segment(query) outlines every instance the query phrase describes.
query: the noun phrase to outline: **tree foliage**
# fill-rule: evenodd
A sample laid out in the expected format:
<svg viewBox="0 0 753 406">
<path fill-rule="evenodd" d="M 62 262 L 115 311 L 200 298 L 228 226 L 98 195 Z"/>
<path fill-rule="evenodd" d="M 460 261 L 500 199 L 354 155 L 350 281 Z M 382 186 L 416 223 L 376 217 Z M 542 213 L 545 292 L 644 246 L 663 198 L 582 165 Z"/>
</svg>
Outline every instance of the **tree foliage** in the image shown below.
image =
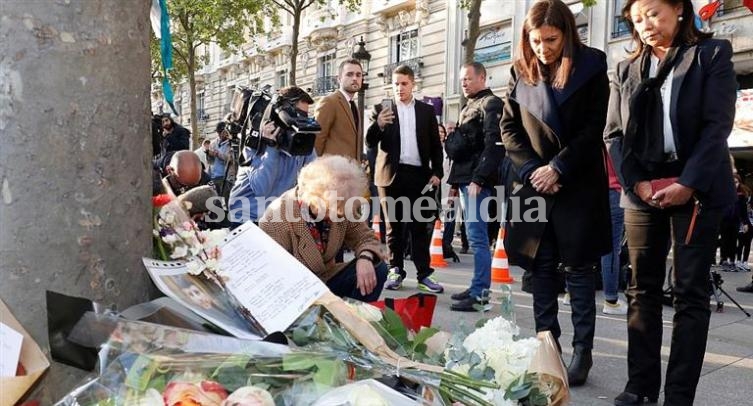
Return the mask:
<svg viewBox="0 0 753 406">
<path fill-rule="evenodd" d="M 222 50 L 235 53 L 239 46 L 253 38 L 254 35 L 263 30 L 264 16 L 273 14 L 268 0 L 167 0 L 167 4 L 171 23 L 173 59 L 173 70 L 169 73 L 174 84 L 187 77 L 190 90 L 190 116 L 193 141 L 197 143 L 198 135 L 196 100 L 196 85 L 195 74 L 207 61 L 203 55 L 198 55 L 199 48 L 216 42 Z M 152 48 L 153 64 L 160 67 L 159 46 L 156 50 Z"/>
<path fill-rule="evenodd" d="M 300 28 L 301 18 L 304 11 L 314 5 L 320 7 L 327 6 L 328 0 L 270 0 L 279 9 L 293 17 L 292 36 L 292 40 L 290 56 L 289 81 L 289 85 L 296 85 L 297 56 L 299 52 L 298 45 L 298 39 L 300 32 Z M 338 4 L 345 5 L 348 10 L 353 11 L 357 10 L 361 4 L 361 0 L 338 0 Z"/>
</svg>

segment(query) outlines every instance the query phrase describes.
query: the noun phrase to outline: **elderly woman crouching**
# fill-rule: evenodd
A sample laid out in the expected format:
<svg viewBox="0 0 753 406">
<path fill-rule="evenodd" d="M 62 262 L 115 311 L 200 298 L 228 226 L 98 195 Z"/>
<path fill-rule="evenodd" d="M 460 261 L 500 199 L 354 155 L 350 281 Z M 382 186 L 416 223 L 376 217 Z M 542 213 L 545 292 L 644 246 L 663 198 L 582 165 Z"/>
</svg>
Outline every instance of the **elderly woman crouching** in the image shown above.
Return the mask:
<svg viewBox="0 0 753 406">
<path fill-rule="evenodd" d="M 362 197 L 367 189 L 367 179 L 360 167 L 353 161 L 341 156 L 325 156 L 314 161 L 302 169 L 297 180 L 297 187 L 286 192 L 269 206 L 260 220 L 259 226 L 276 241 L 327 284 L 330 290 L 337 295 L 367 302 L 379 299 L 387 274 L 387 266 L 382 260 L 382 246 L 376 239 L 372 231 L 361 218 L 360 205 L 366 201 Z M 348 263 L 335 263 L 335 255 L 345 246 L 355 251 L 356 259 Z"/>
</svg>

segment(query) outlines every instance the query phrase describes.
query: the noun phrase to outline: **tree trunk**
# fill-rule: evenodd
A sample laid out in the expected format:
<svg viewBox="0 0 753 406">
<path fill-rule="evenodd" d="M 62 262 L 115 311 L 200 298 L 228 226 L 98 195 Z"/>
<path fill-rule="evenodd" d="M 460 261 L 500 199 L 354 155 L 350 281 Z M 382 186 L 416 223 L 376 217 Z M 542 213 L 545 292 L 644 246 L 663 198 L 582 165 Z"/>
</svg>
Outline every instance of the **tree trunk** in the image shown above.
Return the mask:
<svg viewBox="0 0 753 406">
<path fill-rule="evenodd" d="M 294 18 L 292 30 L 292 42 L 290 58 L 289 86 L 296 86 L 296 81 L 297 59 L 298 54 L 299 50 L 298 45 L 298 40 L 300 29 L 300 25 L 302 10 L 296 9 L 293 16 Z"/>
<path fill-rule="evenodd" d="M 472 0 L 470 4 L 468 15 L 468 32 L 467 37 L 464 41 L 463 45 L 464 49 L 464 64 L 473 63 L 475 50 L 477 40 L 480 34 L 479 23 L 481 14 L 480 11 L 482 0 Z"/>
<path fill-rule="evenodd" d="M 196 63 L 196 57 L 194 49 L 191 42 L 189 42 L 188 51 L 188 57 L 187 70 L 189 83 L 190 103 L 189 102 L 190 108 L 191 133 L 191 148 L 193 149 L 199 145 L 198 140 L 199 136 L 198 125 L 198 121 L 196 97 L 197 96 L 196 89 L 195 71 Z"/>
<path fill-rule="evenodd" d="M 87 298 L 122 309 L 148 299 L 149 281 L 140 259 L 151 252 L 151 186 L 149 9 L 152 1 L 88 0 L 63 1 L 2 1 L 0 32 L 0 131 L 3 144 L 0 151 L 0 297 L 49 357 L 45 295 L 46 289 Z M 30 396 L 45 404 L 52 404 L 79 382 L 85 372 L 50 360 L 53 365 Z"/>
</svg>

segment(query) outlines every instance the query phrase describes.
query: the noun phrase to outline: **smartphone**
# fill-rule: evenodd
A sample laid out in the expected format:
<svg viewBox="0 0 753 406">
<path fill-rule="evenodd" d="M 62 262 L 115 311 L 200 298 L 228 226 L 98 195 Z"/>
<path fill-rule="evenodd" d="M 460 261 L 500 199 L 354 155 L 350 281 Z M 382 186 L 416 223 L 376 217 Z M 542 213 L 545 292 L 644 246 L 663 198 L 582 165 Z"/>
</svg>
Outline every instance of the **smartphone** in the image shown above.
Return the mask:
<svg viewBox="0 0 753 406">
<path fill-rule="evenodd" d="M 382 109 L 383 110 L 392 110 L 393 100 L 391 99 L 383 99 L 381 103 Z"/>
</svg>

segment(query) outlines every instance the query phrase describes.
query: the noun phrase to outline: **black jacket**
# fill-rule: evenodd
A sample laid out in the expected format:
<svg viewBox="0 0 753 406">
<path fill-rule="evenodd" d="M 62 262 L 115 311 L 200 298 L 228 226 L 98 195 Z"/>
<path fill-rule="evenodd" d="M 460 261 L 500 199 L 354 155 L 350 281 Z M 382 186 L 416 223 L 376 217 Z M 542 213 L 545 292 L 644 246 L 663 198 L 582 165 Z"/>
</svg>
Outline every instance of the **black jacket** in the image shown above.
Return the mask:
<svg viewBox="0 0 753 406">
<path fill-rule="evenodd" d="M 490 89 L 485 89 L 470 97 L 460 114 L 456 128 L 453 132 L 449 133 L 445 142 L 445 150 L 452 163 L 447 183 L 452 185 L 465 184 L 474 182 L 482 186 L 493 187 L 497 185 L 498 179 L 499 162 L 505 154 L 505 148 L 501 145 L 499 124 L 502 114 L 503 103 L 500 98 L 494 95 Z"/>
<path fill-rule="evenodd" d="M 400 126 L 396 110 L 393 124 L 388 124 L 382 132 L 375 120 L 368 129 L 366 136 L 366 143 L 368 147 L 377 149 L 376 159 L 374 167 L 374 185 L 381 187 L 391 186 L 398 168 L 401 149 L 400 137 L 415 136 L 421 161 L 421 165 L 427 181 L 434 175 L 441 179 L 443 175 L 443 156 L 439 137 L 437 121 L 435 117 L 433 107 L 425 103 L 415 100 L 415 109 L 416 134 L 400 134 Z M 381 111 L 381 105 L 375 106 L 375 112 Z"/>
<path fill-rule="evenodd" d="M 706 39 L 696 45 L 688 47 L 677 59 L 672 77 L 672 90 L 670 106 L 670 117 L 679 163 L 679 173 L 670 174 L 679 177 L 679 183 L 695 190 L 695 194 L 706 208 L 721 208 L 733 204 L 735 197 L 731 163 L 727 142 L 734 120 L 737 84 L 732 61 L 732 48 L 727 40 Z M 650 208 L 633 193 L 633 186 L 639 181 L 667 177 L 667 174 L 651 173 L 632 157 L 623 160 L 623 145 L 624 131 L 630 119 L 630 100 L 641 82 L 640 58 L 620 62 L 612 79 L 608 114 L 604 137 L 616 171 L 625 192 L 621 203 L 623 207 L 638 209 Z"/>
<path fill-rule="evenodd" d="M 509 158 L 523 184 L 509 192 L 512 201 L 508 206 L 508 218 L 505 246 L 511 263 L 528 269 L 532 266 L 542 237 L 547 227 L 551 228 L 558 247 L 561 261 L 566 266 L 589 266 L 599 261 L 600 257 L 611 249 L 611 223 L 604 146 L 601 138 L 605 122 L 609 89 L 605 53 L 592 48 L 582 47 L 576 54 L 572 73 L 564 89 L 554 89 L 544 83 L 533 86 L 526 83 L 513 71 L 501 124 L 502 138 Z M 563 186 L 555 195 L 540 195 L 530 184 L 530 175 L 536 168 L 550 164 L 560 173 L 559 182 Z M 545 221 L 537 221 L 537 207 L 545 213 Z"/>
</svg>

